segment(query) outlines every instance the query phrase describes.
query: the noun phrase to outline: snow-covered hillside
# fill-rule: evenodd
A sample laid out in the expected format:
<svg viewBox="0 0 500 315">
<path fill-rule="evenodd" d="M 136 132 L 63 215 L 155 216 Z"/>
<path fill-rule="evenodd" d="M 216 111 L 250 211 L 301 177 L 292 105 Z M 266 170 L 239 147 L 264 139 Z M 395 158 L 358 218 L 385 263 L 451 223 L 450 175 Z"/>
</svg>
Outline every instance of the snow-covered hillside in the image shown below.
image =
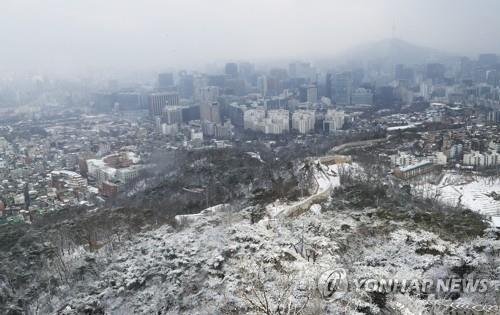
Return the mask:
<svg viewBox="0 0 500 315">
<path fill-rule="evenodd" d="M 76 314 L 181 314 L 261 314 L 250 304 L 265 292 L 270 308 L 274 310 L 284 302 L 279 298 L 286 294 L 286 303 L 306 310 L 305 314 L 338 314 L 346 311 L 350 314 L 362 314 L 361 310 L 370 310 L 374 315 L 381 309 L 372 295 L 351 291 L 338 301 L 324 301 L 316 289 L 316 279 L 322 271 L 334 268 L 345 268 L 351 277 L 397 277 L 405 279 L 443 277 L 453 274 L 453 268 L 459 268 L 466 264 L 471 271 L 478 274 L 490 268 L 489 257 L 496 250 L 500 249 L 499 241 L 486 239 L 460 245 L 442 240 L 436 235 L 428 232 L 407 230 L 404 225 L 373 219 L 374 208 L 359 212 L 337 211 L 326 203 L 321 206 L 324 211 L 308 211 L 299 217 L 264 220 L 251 225 L 248 212 L 233 213 L 227 208 L 199 217 L 179 231 L 167 226 L 136 235 L 116 247 L 106 246 L 96 253 L 79 252 L 62 258 L 67 269 L 68 282 L 56 281 L 50 290 L 40 290 L 41 296 L 31 305 L 43 314 Z M 387 303 L 407 303 L 423 304 L 418 299 L 387 296 Z M 470 301 L 475 296 L 464 296 L 461 300 Z"/>
<path fill-rule="evenodd" d="M 443 203 L 453 206 L 462 206 L 488 216 L 500 217 L 500 200 L 495 200 L 491 195 L 492 192 L 500 192 L 500 178 L 489 178 L 478 176 L 457 174 L 447 171 L 441 179 L 438 184 L 426 183 L 420 183 L 413 186 L 419 193 L 428 198 L 434 198 Z"/>
</svg>

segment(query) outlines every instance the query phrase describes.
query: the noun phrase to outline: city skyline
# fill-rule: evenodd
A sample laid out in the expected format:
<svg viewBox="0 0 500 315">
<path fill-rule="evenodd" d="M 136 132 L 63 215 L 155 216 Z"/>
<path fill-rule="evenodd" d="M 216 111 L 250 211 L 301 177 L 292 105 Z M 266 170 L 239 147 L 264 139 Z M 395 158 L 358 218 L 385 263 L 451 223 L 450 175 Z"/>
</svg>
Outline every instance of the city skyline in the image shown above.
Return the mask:
<svg viewBox="0 0 500 315">
<path fill-rule="evenodd" d="M 191 314 L 303 315 L 338 314 L 390 315 L 457 314 L 500 314 L 500 41 L 500 0 L 466 0 L 252 0 L 0 0 L 0 241 L 0 314 L 18 315 Z"/>
</svg>

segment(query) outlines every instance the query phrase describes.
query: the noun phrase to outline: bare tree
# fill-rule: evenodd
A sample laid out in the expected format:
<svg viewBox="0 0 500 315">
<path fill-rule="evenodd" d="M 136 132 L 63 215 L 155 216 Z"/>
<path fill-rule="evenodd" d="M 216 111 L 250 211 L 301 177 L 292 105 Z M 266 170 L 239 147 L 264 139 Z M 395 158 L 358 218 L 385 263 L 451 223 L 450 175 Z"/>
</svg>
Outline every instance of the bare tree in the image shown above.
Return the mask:
<svg viewBox="0 0 500 315">
<path fill-rule="evenodd" d="M 261 314 L 272 315 L 294 315 L 305 314 L 307 307 L 312 295 L 313 290 L 308 290 L 304 296 L 297 294 L 296 289 L 297 282 L 290 273 L 283 275 L 279 274 L 276 278 L 270 279 L 270 273 L 271 267 L 267 268 L 260 262 L 254 266 L 242 266 L 241 270 L 244 275 L 244 280 L 248 282 L 245 288 L 239 291 L 240 296 L 248 306 Z"/>
</svg>

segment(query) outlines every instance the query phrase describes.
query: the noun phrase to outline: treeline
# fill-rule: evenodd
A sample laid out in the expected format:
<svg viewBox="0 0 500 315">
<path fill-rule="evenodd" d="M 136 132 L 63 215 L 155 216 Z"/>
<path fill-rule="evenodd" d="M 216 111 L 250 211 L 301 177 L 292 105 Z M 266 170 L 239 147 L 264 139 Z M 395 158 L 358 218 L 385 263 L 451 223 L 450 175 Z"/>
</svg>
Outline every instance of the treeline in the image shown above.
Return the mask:
<svg viewBox="0 0 500 315">
<path fill-rule="evenodd" d="M 333 193 L 331 209 L 363 209 L 369 207 L 373 207 L 377 216 L 381 219 L 391 221 L 401 221 L 418 229 L 422 229 L 436 233 L 446 240 L 455 240 L 473 239 L 484 234 L 490 224 L 481 214 L 459 206 L 451 206 L 441 202 L 434 196 L 423 197 L 413 191 L 410 185 L 388 178 L 385 167 L 377 164 L 371 164 L 364 167 L 364 172 L 361 173 L 350 168 L 341 168 L 339 174 L 342 186 Z"/>
</svg>

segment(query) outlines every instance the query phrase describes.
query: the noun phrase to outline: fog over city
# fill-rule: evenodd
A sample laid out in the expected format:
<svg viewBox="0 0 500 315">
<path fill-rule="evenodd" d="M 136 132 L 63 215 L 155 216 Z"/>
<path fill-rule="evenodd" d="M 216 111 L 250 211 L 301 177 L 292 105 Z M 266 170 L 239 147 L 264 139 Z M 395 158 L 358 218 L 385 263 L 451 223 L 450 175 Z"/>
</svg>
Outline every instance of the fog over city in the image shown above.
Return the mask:
<svg viewBox="0 0 500 315">
<path fill-rule="evenodd" d="M 324 315 L 499 315 L 500 305 L 500 0 L 0 0 L 0 315 Z"/>
<path fill-rule="evenodd" d="M 329 57 L 359 44 L 394 37 L 419 45 L 462 55 L 500 51 L 500 21 L 497 14 L 500 10 L 500 2 L 493 0 L 468 1 L 464 0 L 415 1 L 407 0 L 354 1 L 340 0 L 239 0 L 169 0 L 165 1 L 153 0 L 138 1 L 122 0 L 97 1 L 33 0 L 2 0 L 0 4 L 0 32 L 1 48 L 0 71 L 36 71 L 70 74 L 76 71 L 110 69 L 124 67 L 131 69 L 150 69 L 156 67 L 201 67 L 208 63 L 230 60 L 268 60 L 278 58 L 296 59 L 300 58 Z"/>
</svg>

